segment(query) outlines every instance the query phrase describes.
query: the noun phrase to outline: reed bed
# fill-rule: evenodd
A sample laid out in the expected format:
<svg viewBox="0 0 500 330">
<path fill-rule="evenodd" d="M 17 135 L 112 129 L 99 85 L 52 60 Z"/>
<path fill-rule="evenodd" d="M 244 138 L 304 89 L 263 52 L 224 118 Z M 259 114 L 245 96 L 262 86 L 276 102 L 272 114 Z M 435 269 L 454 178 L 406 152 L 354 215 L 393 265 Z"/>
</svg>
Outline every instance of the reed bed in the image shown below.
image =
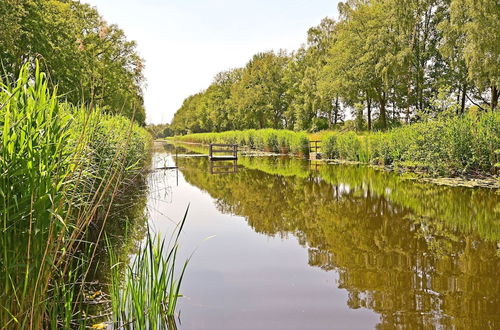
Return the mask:
<svg viewBox="0 0 500 330">
<path fill-rule="evenodd" d="M 97 241 L 88 244 L 85 240 L 85 234 L 89 226 L 101 225 L 106 222 L 114 198 L 129 185 L 142 170 L 148 155 L 147 151 L 151 141 L 149 134 L 135 123 L 121 116 L 110 116 L 97 109 L 73 106 L 62 101 L 57 95 L 57 90 L 50 90 L 44 73 L 39 71 L 39 66 L 26 64 L 20 72 L 19 79 L 14 83 L 0 82 L 0 213 L 1 225 L 0 240 L 0 328 L 21 329 L 77 328 L 85 325 L 85 321 L 79 323 L 75 321 L 85 319 L 82 303 L 86 281 L 97 246 L 104 237 L 99 233 Z"/>
<path fill-rule="evenodd" d="M 498 166 L 498 151 L 500 147 L 500 112 L 488 112 L 487 113 L 475 114 L 470 113 L 461 117 L 444 118 L 405 126 L 385 132 L 377 132 L 360 135 L 353 132 L 330 132 L 322 135 L 322 148 L 326 158 L 387 165 L 399 165 L 417 167 L 435 174 L 461 174 L 478 172 L 485 173 L 496 173 Z"/>
<path fill-rule="evenodd" d="M 309 154 L 309 140 L 306 132 L 296 132 L 288 130 L 266 129 L 257 130 L 252 129 L 240 131 L 229 131 L 218 133 L 202 133 L 190 134 L 182 136 L 177 136 L 173 138 L 176 141 L 207 144 L 213 143 L 236 144 L 242 147 L 269 152 L 288 154 L 290 153 L 305 156 Z"/>
</svg>

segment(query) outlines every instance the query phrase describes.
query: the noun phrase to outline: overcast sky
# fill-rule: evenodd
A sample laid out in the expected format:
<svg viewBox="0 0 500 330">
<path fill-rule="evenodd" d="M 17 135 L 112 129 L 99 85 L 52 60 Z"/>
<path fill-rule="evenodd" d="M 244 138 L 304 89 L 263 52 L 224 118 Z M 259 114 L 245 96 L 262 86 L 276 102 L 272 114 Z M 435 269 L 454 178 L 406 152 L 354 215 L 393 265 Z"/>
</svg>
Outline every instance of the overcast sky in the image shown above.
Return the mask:
<svg viewBox="0 0 500 330">
<path fill-rule="evenodd" d="M 283 49 L 293 50 L 305 42 L 308 28 L 316 25 L 326 16 L 337 18 L 337 0 L 146 0 L 82 0 L 96 7 L 108 23 L 117 25 L 124 30 L 129 39 L 137 40 L 139 53 L 146 61 L 145 75 L 147 80 L 147 87 L 145 91 L 145 101 L 148 123 L 168 123 L 185 98 L 207 87 L 216 73 L 231 68 L 244 66 L 252 55 L 260 51 Z"/>
</svg>

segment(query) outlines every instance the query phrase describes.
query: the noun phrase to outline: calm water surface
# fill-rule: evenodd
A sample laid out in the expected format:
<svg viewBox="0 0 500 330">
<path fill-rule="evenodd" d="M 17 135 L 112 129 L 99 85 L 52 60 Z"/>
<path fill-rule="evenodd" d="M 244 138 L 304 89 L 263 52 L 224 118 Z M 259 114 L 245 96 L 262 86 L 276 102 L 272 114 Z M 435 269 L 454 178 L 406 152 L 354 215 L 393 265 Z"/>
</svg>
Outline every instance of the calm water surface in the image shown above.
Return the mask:
<svg viewBox="0 0 500 330">
<path fill-rule="evenodd" d="M 177 159 L 172 145 L 158 145 L 153 158 L 153 167 L 178 165 L 179 170 L 155 170 L 149 177 L 148 211 L 150 225 L 164 235 L 169 235 L 190 204 L 188 220 L 181 238 L 182 257 L 186 258 L 194 251 L 182 288 L 183 297 L 179 302 L 180 318 L 179 329 L 348 329 L 395 328 L 500 329 L 500 219 L 499 195 L 495 190 L 451 188 L 413 182 L 398 176 L 364 167 L 314 164 L 297 159 L 268 157 L 241 157 L 237 163 L 216 163 L 228 168 L 214 168 L 206 157 L 184 157 L 187 151 L 179 147 Z M 220 171 L 236 173 L 211 174 Z"/>
</svg>

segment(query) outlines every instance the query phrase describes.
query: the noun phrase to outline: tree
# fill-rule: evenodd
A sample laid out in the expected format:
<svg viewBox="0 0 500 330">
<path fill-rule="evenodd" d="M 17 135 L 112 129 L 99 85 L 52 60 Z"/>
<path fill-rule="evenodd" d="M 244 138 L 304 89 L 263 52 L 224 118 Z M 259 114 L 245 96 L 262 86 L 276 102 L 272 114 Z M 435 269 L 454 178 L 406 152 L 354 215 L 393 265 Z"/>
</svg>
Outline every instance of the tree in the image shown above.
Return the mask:
<svg viewBox="0 0 500 330">
<path fill-rule="evenodd" d="M 469 80 L 475 84 L 480 91 L 490 88 L 490 106 L 493 111 L 497 107 L 500 90 L 500 36 L 498 32 L 498 25 L 500 21 L 500 7 L 496 1 L 482 0 L 452 0 L 449 9 L 450 13 L 449 20 L 440 26 L 444 34 L 446 42 L 455 46 L 455 57 L 465 61 L 467 68 L 467 76 Z M 450 53 L 445 47 L 444 51 Z"/>
<path fill-rule="evenodd" d="M 500 16 L 500 8 L 495 1 L 481 0 L 348 0 L 339 4 L 339 21 L 327 18 L 308 30 L 307 43 L 289 55 L 270 52 L 257 54 L 240 72 L 239 80 L 231 81 L 230 98 L 225 88 L 221 95 L 217 86 L 210 86 L 206 92 L 205 109 L 198 113 L 196 119 L 202 118 L 202 130 L 217 130 L 272 127 L 299 130 L 315 130 L 323 126 L 326 118 L 329 129 L 343 122 L 343 108 L 351 108 L 357 123 L 364 127 L 365 117 L 367 130 L 382 129 L 400 125 L 403 118 L 408 123 L 434 117 L 444 110 L 433 101 L 444 95 L 447 99 L 453 98 L 457 101 L 453 106 L 457 115 L 463 114 L 470 102 L 483 109 L 478 100 L 492 109 L 498 108 L 499 88 L 500 35 L 496 31 Z M 232 125 L 213 125 L 217 122 L 226 122 L 226 118 Z"/>
<path fill-rule="evenodd" d="M 39 59 L 48 75 L 53 86 L 57 85 L 60 93 L 68 101 L 74 104 L 84 103 L 92 108 L 97 105 L 109 113 L 119 113 L 144 124 L 145 114 L 142 92 L 144 79 L 143 72 L 144 67 L 143 60 L 137 55 L 135 42 L 128 41 L 123 31 L 115 25 L 108 25 L 94 8 L 73 0 L 7 0 L 0 3 L 0 21 L 5 21 L 0 32 L 0 53 L 2 63 L 8 77 L 16 77 L 23 63 Z"/>
<path fill-rule="evenodd" d="M 284 114 L 287 108 L 285 93 L 286 91 L 282 82 L 284 69 L 289 59 L 288 55 L 284 52 L 269 52 L 256 54 L 243 70 L 241 74 L 241 79 L 234 84 L 231 91 L 231 105 L 236 109 L 236 116 L 233 117 L 236 128 L 263 128 L 267 127 L 280 128 L 284 127 Z"/>
</svg>

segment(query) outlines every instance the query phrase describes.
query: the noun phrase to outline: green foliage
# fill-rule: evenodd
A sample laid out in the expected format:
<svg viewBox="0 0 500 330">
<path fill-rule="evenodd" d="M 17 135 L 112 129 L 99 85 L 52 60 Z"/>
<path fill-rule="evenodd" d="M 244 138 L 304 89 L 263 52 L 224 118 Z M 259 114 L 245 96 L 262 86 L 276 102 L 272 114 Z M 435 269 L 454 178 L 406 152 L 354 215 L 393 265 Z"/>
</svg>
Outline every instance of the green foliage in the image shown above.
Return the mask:
<svg viewBox="0 0 500 330">
<path fill-rule="evenodd" d="M 151 124 L 153 125 L 148 125 L 145 127 L 148 132 L 156 139 L 168 137 L 172 136 L 173 134 L 171 127 L 169 124 L 161 124 L 155 125 Z"/>
<path fill-rule="evenodd" d="M 200 133 L 174 137 L 175 141 L 208 144 L 213 143 L 236 144 L 240 146 L 258 150 L 284 154 L 291 153 L 303 155 L 307 155 L 309 151 L 309 140 L 307 134 L 303 132 L 295 132 L 287 130 L 264 129 L 260 130 L 229 131 L 218 133 Z"/>
<path fill-rule="evenodd" d="M 24 63 L 38 59 L 49 77 L 50 87 L 58 86 L 59 94 L 69 102 L 75 105 L 83 103 L 90 108 L 98 107 L 106 113 L 119 114 L 132 119 L 144 125 L 145 115 L 142 91 L 144 78 L 143 73 L 144 63 L 137 53 L 135 42 L 127 40 L 123 31 L 116 26 L 107 24 L 96 9 L 87 4 L 72 0 L 7 0 L 0 2 L 0 57 L 4 80 L 12 81 L 16 79 Z"/>
<path fill-rule="evenodd" d="M 469 115 L 462 117 L 445 118 L 422 123 L 418 123 L 397 128 L 387 132 L 370 133 L 363 136 L 358 136 L 353 132 L 324 134 L 322 138 L 322 145 L 326 157 L 367 163 L 419 165 L 433 173 L 442 174 L 461 174 L 466 172 L 475 171 L 489 172 L 494 170 L 495 158 L 495 150 L 500 147 L 500 113 L 485 113 L 477 116 Z"/>
<path fill-rule="evenodd" d="M 500 93 L 498 33 L 496 33 L 500 11 L 495 1 L 483 0 L 422 1 L 374 0 L 362 1 L 354 0 L 339 3 L 339 21 L 327 18 L 307 31 L 307 44 L 289 54 L 269 52 L 256 54 L 244 67 L 220 73 L 206 90 L 187 98 L 174 117 L 172 125 L 175 134 L 270 128 L 281 128 L 312 132 L 333 127 L 352 129 L 353 123 L 357 131 L 384 130 L 438 116 L 443 110 L 442 104 L 435 103 L 437 99 L 453 101 L 445 110 L 455 109 L 454 116 L 463 115 L 472 103 L 483 109 L 496 109 Z M 344 118 L 349 110 L 351 118 Z"/>
<path fill-rule="evenodd" d="M 80 295 L 82 287 L 82 270 L 89 265 L 89 261 L 79 257 L 81 240 L 90 224 L 97 225 L 96 220 L 120 190 L 125 188 L 142 169 L 146 159 L 150 141 L 149 133 L 124 117 L 104 114 L 98 109 L 91 111 L 84 107 L 78 108 L 60 101 L 55 91 L 50 90 L 48 79 L 36 64 L 35 74 L 31 77 L 28 64 L 22 67 L 16 84 L 0 84 L 0 172 L 0 216 L 1 220 L 0 241 L 1 250 L 0 261 L 0 318 L 5 326 L 20 328 L 51 328 L 61 327 L 80 313 L 75 302 Z"/>
<path fill-rule="evenodd" d="M 441 51 L 451 62 L 460 75 L 461 83 L 472 83 L 481 91 L 490 88 L 491 92 L 490 106 L 493 111 L 497 106 L 500 93 L 500 66 L 499 47 L 500 39 L 497 29 L 500 18 L 500 6 L 493 1 L 483 0 L 478 1 L 468 0 L 451 0 L 448 18 L 438 26 L 444 35 Z"/>
</svg>

